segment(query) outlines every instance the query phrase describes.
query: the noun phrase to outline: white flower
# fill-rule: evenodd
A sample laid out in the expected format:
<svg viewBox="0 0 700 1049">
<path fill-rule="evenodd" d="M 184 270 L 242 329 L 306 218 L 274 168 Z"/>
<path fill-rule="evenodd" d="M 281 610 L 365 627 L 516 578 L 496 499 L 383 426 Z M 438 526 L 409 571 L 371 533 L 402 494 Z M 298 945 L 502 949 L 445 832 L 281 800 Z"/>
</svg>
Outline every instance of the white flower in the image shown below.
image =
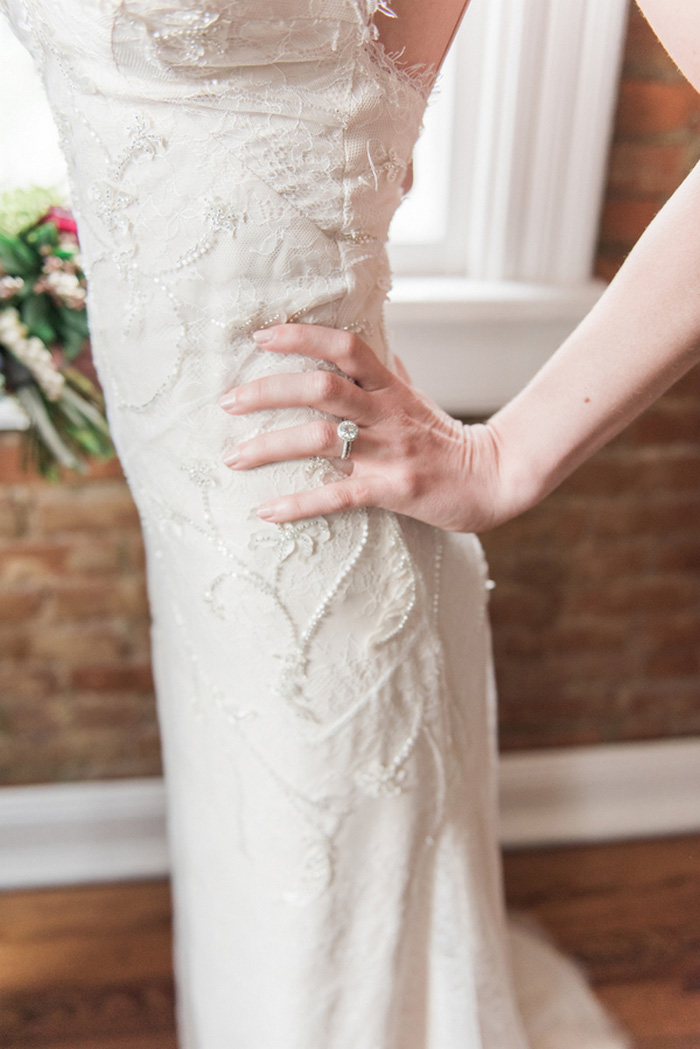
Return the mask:
<svg viewBox="0 0 700 1049">
<path fill-rule="evenodd" d="M 14 346 L 26 338 L 28 331 L 26 327 L 21 321 L 19 313 L 16 308 L 11 307 L 0 312 L 0 339 L 9 349 L 14 350 Z"/>
<path fill-rule="evenodd" d="M 57 369 L 50 353 L 38 337 L 28 337 L 28 328 L 21 320 L 18 311 L 13 307 L 0 312 L 0 342 L 8 348 L 18 360 L 28 368 L 44 391 L 49 400 L 58 400 L 62 394 L 66 379 Z"/>
<path fill-rule="evenodd" d="M 9 276 L 0 278 L 0 301 L 11 298 L 24 287 L 24 282 L 22 278 Z"/>
<path fill-rule="evenodd" d="M 86 292 L 75 273 L 55 269 L 44 277 L 45 283 L 56 296 L 64 300 L 67 305 L 72 306 L 84 303 Z"/>
</svg>

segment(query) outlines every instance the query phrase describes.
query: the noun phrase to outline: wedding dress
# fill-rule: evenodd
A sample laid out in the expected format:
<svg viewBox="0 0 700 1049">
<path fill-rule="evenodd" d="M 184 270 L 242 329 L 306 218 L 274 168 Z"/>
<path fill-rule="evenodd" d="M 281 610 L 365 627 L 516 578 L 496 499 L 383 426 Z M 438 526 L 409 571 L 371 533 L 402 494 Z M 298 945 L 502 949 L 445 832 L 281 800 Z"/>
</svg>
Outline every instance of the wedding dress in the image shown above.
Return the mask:
<svg viewBox="0 0 700 1049">
<path fill-rule="evenodd" d="M 488 569 L 476 535 L 448 533 L 379 509 L 359 510 L 282 526 L 261 522 L 253 508 L 272 496 L 318 485 L 338 476 L 335 461 L 316 458 L 232 473 L 221 458 L 239 439 L 313 418 L 306 408 L 231 417 L 216 402 L 232 385 L 277 371 L 325 367 L 315 359 L 282 357 L 256 347 L 250 332 L 281 320 L 312 323 L 355 331 L 393 368 L 381 311 L 391 281 L 384 244 L 430 91 L 426 71 L 402 69 L 376 38 L 377 0 L 82 0 L 3 0 L 15 32 L 30 49 L 42 74 L 67 157 L 89 291 L 91 342 L 115 443 L 142 521 L 152 616 L 152 646 L 167 796 L 172 873 L 178 1026 L 181 1049 L 616 1049 L 628 1041 L 606 1016 L 577 968 L 540 935 L 506 918 L 502 893 L 496 798 L 496 707 L 488 618 Z"/>
</svg>

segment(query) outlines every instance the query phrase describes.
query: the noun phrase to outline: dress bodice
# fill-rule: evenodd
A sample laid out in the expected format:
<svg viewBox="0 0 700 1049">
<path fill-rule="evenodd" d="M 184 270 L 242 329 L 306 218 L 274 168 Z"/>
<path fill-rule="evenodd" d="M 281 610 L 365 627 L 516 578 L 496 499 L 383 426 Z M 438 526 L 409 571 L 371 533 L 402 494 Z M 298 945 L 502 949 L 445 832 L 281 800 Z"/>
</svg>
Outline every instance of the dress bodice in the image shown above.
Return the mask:
<svg viewBox="0 0 700 1049">
<path fill-rule="evenodd" d="M 391 217 L 400 200 L 400 183 L 419 131 L 432 73 L 405 70 L 383 51 L 374 19 L 381 0 L 271 0 L 262 5 L 256 0 L 216 0 L 208 5 L 126 0 L 3 0 L 15 31 L 32 52 L 43 75 L 71 169 L 74 204 L 85 225 L 98 227 L 120 210 L 123 223 L 130 223 L 128 188 L 144 158 L 167 158 L 168 150 L 198 127 L 188 142 L 188 160 L 194 150 L 202 169 L 212 167 L 222 150 L 235 151 L 241 163 L 336 243 L 348 263 L 385 242 Z M 82 174 L 76 178 L 73 158 L 79 146 Z M 93 160 L 93 177 L 86 188 L 85 166 Z M 103 155 L 90 157 L 87 137 L 93 139 L 93 151 Z"/>
<path fill-rule="evenodd" d="M 351 328 L 361 334 L 386 361 L 389 357 L 381 314 L 391 281 L 384 247 L 391 219 L 401 199 L 401 182 L 419 131 L 433 75 L 427 69 L 406 71 L 383 51 L 374 21 L 382 0 L 213 0 L 209 5 L 133 0 L 2 0 L 18 37 L 30 48 L 42 73 L 68 163 L 72 197 L 90 289 L 88 306 L 96 361 L 121 407 L 147 405 L 174 373 L 156 351 L 167 337 L 166 354 L 189 338 L 182 316 L 198 313 L 199 333 L 228 351 L 255 328 L 279 320 L 300 319 Z M 138 355 L 138 372 L 121 363 L 119 377 L 101 352 L 102 332 L 120 330 Z M 138 343 L 149 337 L 152 351 L 145 362 Z"/>
</svg>

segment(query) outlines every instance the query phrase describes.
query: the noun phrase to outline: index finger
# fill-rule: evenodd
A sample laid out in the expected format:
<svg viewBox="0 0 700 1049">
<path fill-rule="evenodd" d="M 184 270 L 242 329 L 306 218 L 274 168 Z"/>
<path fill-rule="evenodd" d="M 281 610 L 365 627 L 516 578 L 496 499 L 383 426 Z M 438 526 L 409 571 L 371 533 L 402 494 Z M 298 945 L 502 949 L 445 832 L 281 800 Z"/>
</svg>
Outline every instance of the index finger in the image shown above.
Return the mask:
<svg viewBox="0 0 700 1049">
<path fill-rule="evenodd" d="M 373 350 L 356 335 L 347 331 L 313 324 L 295 323 L 286 323 L 255 331 L 252 337 L 265 349 L 283 353 L 294 353 L 325 360 L 333 363 L 365 390 L 373 390 L 385 388 L 395 380 L 394 374 L 382 364 Z"/>
</svg>

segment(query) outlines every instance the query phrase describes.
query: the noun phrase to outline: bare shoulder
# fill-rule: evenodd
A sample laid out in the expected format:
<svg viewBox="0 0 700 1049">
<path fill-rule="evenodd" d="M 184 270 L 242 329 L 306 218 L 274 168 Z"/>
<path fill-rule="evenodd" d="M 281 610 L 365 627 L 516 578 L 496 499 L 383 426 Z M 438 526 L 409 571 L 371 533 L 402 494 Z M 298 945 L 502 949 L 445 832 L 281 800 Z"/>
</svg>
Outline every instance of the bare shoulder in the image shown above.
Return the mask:
<svg viewBox="0 0 700 1049">
<path fill-rule="evenodd" d="M 697 90 L 700 91 L 700 0 L 638 0 L 639 6 L 662 43 L 680 69 Z"/>
<path fill-rule="evenodd" d="M 374 20 L 379 32 L 379 38 L 389 52 L 402 52 L 401 65 L 424 63 L 432 66 L 441 63 L 470 0 L 439 0 L 431 5 L 423 0 L 388 0 L 388 5 L 397 17 L 391 17 L 381 12 L 381 7 Z"/>
</svg>

